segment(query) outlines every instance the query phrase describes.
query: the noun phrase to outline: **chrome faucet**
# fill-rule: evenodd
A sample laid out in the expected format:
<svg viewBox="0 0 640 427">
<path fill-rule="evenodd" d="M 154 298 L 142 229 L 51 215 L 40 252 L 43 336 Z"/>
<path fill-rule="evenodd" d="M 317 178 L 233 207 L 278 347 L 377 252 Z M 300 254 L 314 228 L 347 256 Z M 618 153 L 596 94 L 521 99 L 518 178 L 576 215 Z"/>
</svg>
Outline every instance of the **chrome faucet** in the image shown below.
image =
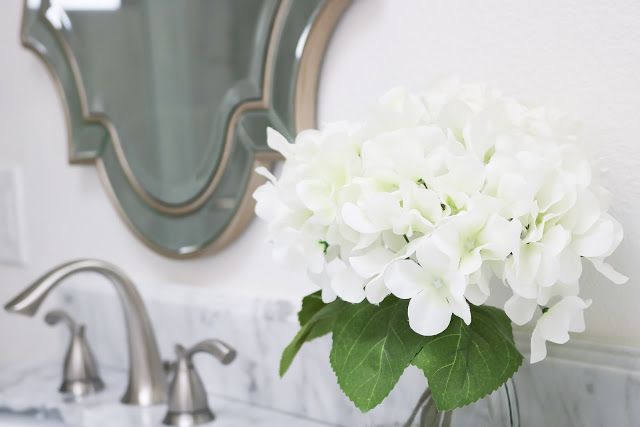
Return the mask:
<svg viewBox="0 0 640 427">
<path fill-rule="evenodd" d="M 182 427 L 190 427 L 198 424 L 207 423 L 214 420 L 215 416 L 209 408 L 207 394 L 203 383 L 192 362 L 192 358 L 196 353 L 203 352 L 208 353 L 216 358 L 224 365 L 231 363 L 236 358 L 236 351 L 224 342 L 216 339 L 207 339 L 187 349 L 180 345 L 175 346 L 177 360 L 172 364 L 173 377 L 169 390 L 168 412 L 163 420 L 163 424 Z"/>
<path fill-rule="evenodd" d="M 63 279 L 79 271 L 91 271 L 99 273 L 107 277 L 116 289 L 123 307 L 127 329 L 129 357 L 129 380 L 127 390 L 121 399 L 122 403 L 144 406 L 166 403 L 167 399 L 167 382 L 157 344 L 149 318 L 142 300 L 133 283 L 124 272 L 112 264 L 99 260 L 84 259 L 66 263 L 50 271 L 41 277 L 29 287 L 5 305 L 5 310 L 30 316 L 34 315 L 50 291 Z"/>
<path fill-rule="evenodd" d="M 97 364 L 94 357 L 85 334 L 85 326 L 77 323 L 69 314 L 62 310 L 53 310 L 46 314 L 45 321 L 49 325 L 53 326 L 59 323 L 65 323 L 71 333 L 69 345 L 65 358 L 63 368 L 63 382 L 59 389 L 60 393 L 70 394 L 77 399 L 100 391 L 104 388 L 104 384 L 99 374 Z"/>
</svg>

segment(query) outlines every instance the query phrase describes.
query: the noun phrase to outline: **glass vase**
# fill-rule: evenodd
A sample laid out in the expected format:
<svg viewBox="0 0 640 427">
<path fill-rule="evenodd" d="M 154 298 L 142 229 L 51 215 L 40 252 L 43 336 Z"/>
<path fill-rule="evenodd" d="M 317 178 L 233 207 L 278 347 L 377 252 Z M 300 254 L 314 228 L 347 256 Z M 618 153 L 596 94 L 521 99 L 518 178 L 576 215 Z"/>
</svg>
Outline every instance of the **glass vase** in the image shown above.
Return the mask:
<svg viewBox="0 0 640 427">
<path fill-rule="evenodd" d="M 520 427 L 520 421 L 517 392 L 514 381 L 510 378 L 503 386 L 490 395 L 468 406 L 447 412 L 438 412 L 429 388 L 421 397 L 409 418 L 403 427 L 478 427 L 482 426 L 501 427 Z"/>
</svg>

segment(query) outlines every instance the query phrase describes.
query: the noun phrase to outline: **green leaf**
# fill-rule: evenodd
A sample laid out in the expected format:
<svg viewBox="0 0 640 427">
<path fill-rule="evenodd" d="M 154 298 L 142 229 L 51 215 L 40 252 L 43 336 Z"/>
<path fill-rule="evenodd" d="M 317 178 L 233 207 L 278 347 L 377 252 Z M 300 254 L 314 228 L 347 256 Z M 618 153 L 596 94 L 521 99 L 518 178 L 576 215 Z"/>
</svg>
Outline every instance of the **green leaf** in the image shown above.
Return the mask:
<svg viewBox="0 0 640 427">
<path fill-rule="evenodd" d="M 327 305 L 322 301 L 321 292 L 323 291 L 318 291 L 304 297 L 302 301 L 302 307 L 298 314 L 299 323 L 301 327 L 305 325 L 312 317 L 315 313 Z"/>
<path fill-rule="evenodd" d="M 365 412 L 373 408 L 383 401 L 395 385 L 406 368 L 428 339 L 414 332 L 409 326 L 407 313 L 408 301 L 389 296 L 378 306 L 365 302 L 350 305 L 342 311 L 333 328 L 333 345 L 330 355 L 331 366 L 336 374 L 339 386 L 347 396 L 361 411 Z"/>
<path fill-rule="evenodd" d="M 411 363 L 423 371 L 428 380 L 437 408 L 441 411 L 449 411 L 472 403 L 496 390 L 515 374 L 522 363 L 523 357 L 515 347 L 510 321 L 502 309 L 484 306 L 471 306 L 471 324 L 467 325 L 458 317 L 453 316 L 450 325 L 444 332 L 433 337 L 415 357 Z"/>
<path fill-rule="evenodd" d="M 320 310 L 329 304 L 322 302 L 321 291 L 317 291 L 304 297 L 302 303 L 302 307 L 298 314 L 299 323 L 302 327 L 309 322 L 312 317 Z M 304 341 L 307 342 L 332 332 L 333 322 L 325 321 L 319 323 L 315 326 L 313 328 Z M 346 304 L 343 300 L 337 303 L 340 304 Z"/>
<path fill-rule="evenodd" d="M 299 314 L 299 319 L 302 325 L 300 330 L 289 345 L 284 349 L 281 359 L 279 372 L 281 377 L 285 374 L 300 349 L 304 343 L 311 340 L 328 333 L 332 330 L 334 323 L 342 311 L 350 304 L 338 299 L 328 304 L 324 304 L 311 315 L 311 310 L 309 307 L 305 312 L 305 305 L 303 299 L 303 307 Z M 311 297 L 314 293 L 304 298 Z"/>
</svg>

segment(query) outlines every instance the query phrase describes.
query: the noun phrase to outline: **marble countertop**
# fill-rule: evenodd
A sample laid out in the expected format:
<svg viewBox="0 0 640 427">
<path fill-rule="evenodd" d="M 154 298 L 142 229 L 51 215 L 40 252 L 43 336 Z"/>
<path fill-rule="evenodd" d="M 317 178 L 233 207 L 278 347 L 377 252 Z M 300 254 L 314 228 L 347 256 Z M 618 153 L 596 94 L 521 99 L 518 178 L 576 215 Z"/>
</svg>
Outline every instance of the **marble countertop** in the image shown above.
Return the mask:
<svg viewBox="0 0 640 427">
<path fill-rule="evenodd" d="M 126 387 L 126 372 L 114 369 L 101 369 L 101 375 L 106 385 L 105 390 L 80 401 L 73 401 L 58 392 L 61 378 L 61 368 L 52 363 L 47 365 L 31 366 L 26 365 L 0 373 L 0 425 L 9 425 L 2 423 L 3 413 L 7 418 L 20 415 L 35 419 L 57 421 L 69 426 L 88 427 L 153 427 L 162 426 L 161 421 L 165 414 L 166 405 L 159 405 L 145 408 L 120 404 L 119 399 Z M 249 404 L 220 396 L 209 395 L 209 404 L 216 417 L 214 421 L 202 426 L 227 427 L 249 426 L 266 427 L 316 427 L 333 425 L 326 423 L 307 419 L 294 414 L 290 414 Z"/>
<path fill-rule="evenodd" d="M 411 365 L 382 404 L 365 414 L 361 413 L 340 390 L 329 362 L 331 337 L 322 337 L 304 345 L 286 375 L 280 379 L 278 371 L 281 354 L 299 329 L 296 313 L 301 301 L 221 292 L 211 289 L 188 289 L 177 285 L 152 283 L 137 286 L 145 301 L 163 359 L 173 357 L 176 342 L 188 346 L 207 338 L 219 338 L 235 348 L 239 353 L 233 364 L 226 366 L 214 363 L 196 362 L 198 370 L 210 396 L 210 407 L 217 417 L 211 426 L 335 426 L 380 427 L 401 426 L 427 385 L 424 374 Z M 18 427 L 2 419 L 10 411 L 65 421 L 67 425 L 92 427 L 113 426 L 157 426 L 164 415 L 164 406 L 145 409 L 120 405 L 119 399 L 125 388 L 124 370 L 128 365 L 126 328 L 117 294 L 111 287 L 87 284 L 102 277 L 88 274 L 65 285 L 46 302 L 50 308 L 62 308 L 87 326 L 87 335 L 108 387 L 107 391 L 81 403 L 65 402 L 57 391 L 60 379 L 61 362 L 29 369 L 11 367 L 10 372 L 0 373 L 0 427 Z M 571 342 L 560 346 L 548 344 L 549 355 L 545 361 L 531 365 L 526 361 L 515 376 L 521 425 L 526 427 L 561 426 L 574 427 L 639 426 L 640 415 L 640 349 L 611 345 L 572 338 Z M 496 393 L 497 401 L 471 405 L 455 412 L 452 426 L 493 426 L 497 423 L 480 417 L 503 400 Z M 516 341 L 524 355 L 528 356 L 529 334 L 516 334 Z M 61 338 L 58 352 L 61 360 L 65 349 L 66 331 L 59 330 Z M 119 367 L 111 375 L 105 367 Z"/>
</svg>

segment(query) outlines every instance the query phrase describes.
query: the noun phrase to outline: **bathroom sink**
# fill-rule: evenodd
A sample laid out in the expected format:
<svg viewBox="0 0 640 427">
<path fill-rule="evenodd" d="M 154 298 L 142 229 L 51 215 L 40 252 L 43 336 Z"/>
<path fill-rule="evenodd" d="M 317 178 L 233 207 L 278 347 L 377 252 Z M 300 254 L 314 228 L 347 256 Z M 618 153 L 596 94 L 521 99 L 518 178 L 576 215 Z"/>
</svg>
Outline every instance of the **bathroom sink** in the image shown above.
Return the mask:
<svg viewBox="0 0 640 427">
<path fill-rule="evenodd" d="M 0 372 L 0 427 L 159 427 L 167 410 L 166 404 L 144 407 L 121 404 L 119 397 L 127 382 L 126 371 L 105 367 L 100 370 L 106 384 L 106 389 L 99 393 L 79 401 L 69 400 L 57 391 L 60 381 L 60 368 L 58 363 L 13 367 L 10 371 Z M 209 395 L 209 403 L 216 416 L 215 421 L 202 426 L 223 427 L 242 427 L 246 426 L 263 427 L 325 427 L 329 424 L 265 408 L 255 406 L 221 396 Z"/>
<path fill-rule="evenodd" d="M 32 416 L 26 415 L 19 415 L 4 413 L 0 412 L 0 427 L 63 427 L 66 425 L 59 421 L 52 420 L 48 419 L 39 419 Z"/>
</svg>

